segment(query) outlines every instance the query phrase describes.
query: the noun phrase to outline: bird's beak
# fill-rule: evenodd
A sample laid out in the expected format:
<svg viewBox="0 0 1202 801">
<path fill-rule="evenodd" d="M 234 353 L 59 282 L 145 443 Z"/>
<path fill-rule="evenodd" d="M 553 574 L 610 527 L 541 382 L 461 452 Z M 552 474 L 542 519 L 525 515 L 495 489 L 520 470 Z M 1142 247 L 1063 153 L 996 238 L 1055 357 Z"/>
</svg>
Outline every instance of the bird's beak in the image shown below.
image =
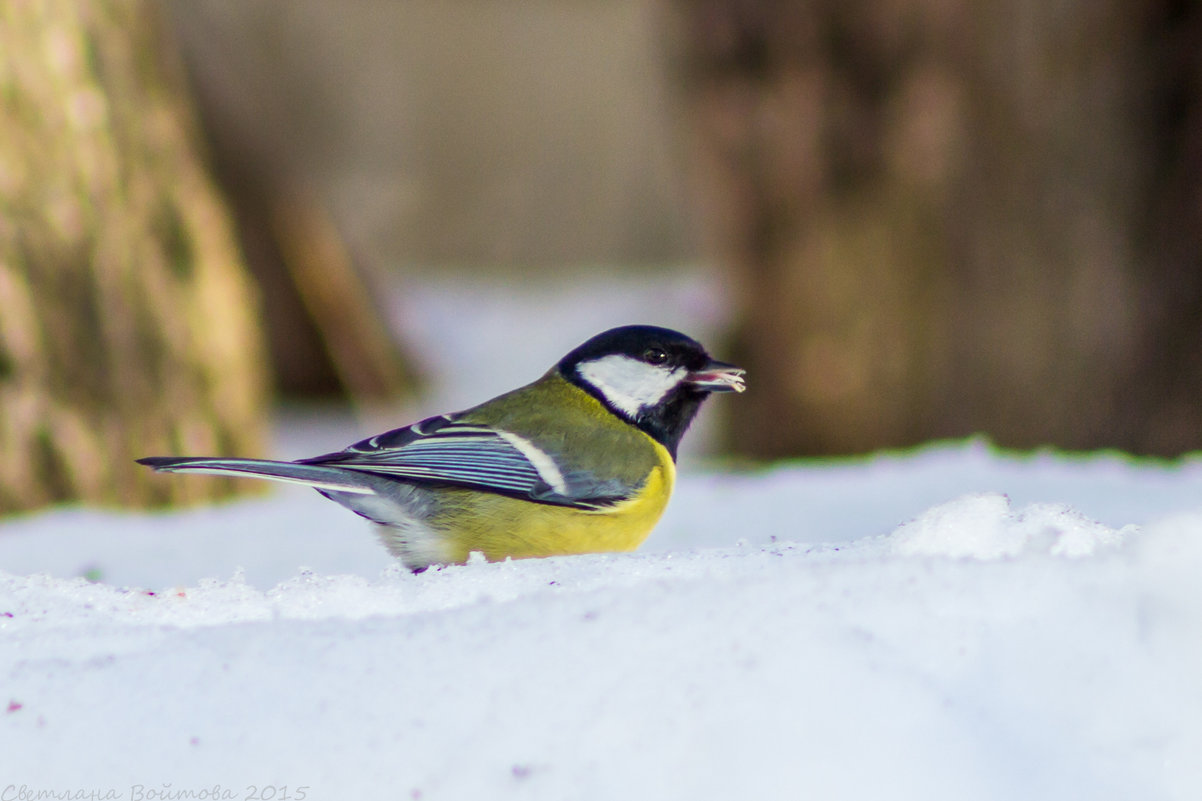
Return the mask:
<svg viewBox="0 0 1202 801">
<path fill-rule="evenodd" d="M 712 361 L 704 367 L 689 374 L 685 381 L 694 388 L 706 392 L 743 392 L 746 388 L 744 377 L 745 370 L 723 362 Z"/>
</svg>

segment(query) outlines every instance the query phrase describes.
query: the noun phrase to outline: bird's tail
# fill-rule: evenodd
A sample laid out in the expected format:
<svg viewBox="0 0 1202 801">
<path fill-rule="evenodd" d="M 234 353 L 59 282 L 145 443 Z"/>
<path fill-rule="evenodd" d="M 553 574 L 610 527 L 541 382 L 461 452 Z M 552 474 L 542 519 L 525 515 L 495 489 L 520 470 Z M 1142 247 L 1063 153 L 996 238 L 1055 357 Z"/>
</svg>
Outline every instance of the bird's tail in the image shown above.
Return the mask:
<svg viewBox="0 0 1202 801">
<path fill-rule="evenodd" d="M 334 467 L 255 459 L 211 457 L 145 457 L 136 461 L 159 472 L 186 472 L 219 475 L 252 477 L 309 486 L 319 490 L 360 494 L 374 494 L 373 490 L 363 475 Z"/>
</svg>

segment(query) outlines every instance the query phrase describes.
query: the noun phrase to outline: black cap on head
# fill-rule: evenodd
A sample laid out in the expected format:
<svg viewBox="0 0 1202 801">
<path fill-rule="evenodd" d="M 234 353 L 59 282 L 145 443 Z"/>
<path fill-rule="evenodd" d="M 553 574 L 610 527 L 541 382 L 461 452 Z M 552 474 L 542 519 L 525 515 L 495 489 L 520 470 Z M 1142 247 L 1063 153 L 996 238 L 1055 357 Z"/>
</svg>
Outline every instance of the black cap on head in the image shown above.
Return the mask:
<svg viewBox="0 0 1202 801">
<path fill-rule="evenodd" d="M 574 366 L 580 363 L 610 355 L 625 355 L 640 361 L 645 360 L 651 350 L 659 349 L 668 357 L 660 363 L 675 367 L 684 367 L 690 370 L 702 369 L 711 359 L 703 346 L 695 340 L 679 332 L 666 328 L 648 325 L 631 325 L 610 329 L 591 338 L 561 359 L 558 366 L 561 372 L 568 374 Z"/>
</svg>

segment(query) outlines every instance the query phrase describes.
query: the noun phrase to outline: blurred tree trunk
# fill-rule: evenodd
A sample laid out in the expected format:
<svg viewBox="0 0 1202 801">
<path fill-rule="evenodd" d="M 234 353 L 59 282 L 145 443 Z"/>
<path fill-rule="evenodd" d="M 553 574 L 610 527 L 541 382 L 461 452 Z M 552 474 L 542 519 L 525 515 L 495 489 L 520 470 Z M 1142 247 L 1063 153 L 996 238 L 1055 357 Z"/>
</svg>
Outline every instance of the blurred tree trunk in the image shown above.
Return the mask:
<svg viewBox="0 0 1202 801">
<path fill-rule="evenodd" d="M 1193 4 L 1098 0 L 1051 4 L 1028 0 L 999 4 L 938 0 L 911 2 L 740 0 L 679 1 L 671 5 L 703 210 L 714 251 L 728 265 L 743 314 L 737 350 L 755 385 L 732 426 L 739 447 L 759 456 L 856 452 L 984 431 L 1008 446 L 1115 447 L 1170 455 L 1202 446 L 1201 240 L 1198 12 Z"/>
<path fill-rule="evenodd" d="M 1137 247 L 1147 269 L 1139 368 L 1120 395 L 1120 404 L 1137 408 L 1144 393 L 1153 387 L 1164 401 L 1150 413 L 1125 417 L 1126 428 L 1134 439 L 1147 439 L 1149 452 L 1168 454 L 1202 447 L 1199 418 L 1202 414 L 1202 3 L 1175 0 L 1159 0 L 1150 4 L 1144 47 L 1153 78 L 1149 91 L 1147 124 L 1155 131 L 1150 189 L 1142 206 L 1143 217 Z"/>
<path fill-rule="evenodd" d="M 132 462 L 138 456 L 175 453 L 260 453 L 264 402 L 262 347 L 257 327 L 255 297 L 233 243 L 227 216 L 202 167 L 183 79 L 152 8 L 140 0 L 47 0 L 0 4 L 0 340 L 0 511 L 9 512 L 69 499 L 133 505 L 229 494 L 234 484 L 218 480 L 161 481 Z"/>
</svg>

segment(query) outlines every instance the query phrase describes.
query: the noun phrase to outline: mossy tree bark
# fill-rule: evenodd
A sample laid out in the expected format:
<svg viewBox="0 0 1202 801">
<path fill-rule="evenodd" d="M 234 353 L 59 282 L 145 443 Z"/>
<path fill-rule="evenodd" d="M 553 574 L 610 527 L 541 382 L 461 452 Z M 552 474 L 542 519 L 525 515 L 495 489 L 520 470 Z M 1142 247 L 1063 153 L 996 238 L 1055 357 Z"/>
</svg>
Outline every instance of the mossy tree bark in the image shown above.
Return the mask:
<svg viewBox="0 0 1202 801">
<path fill-rule="evenodd" d="M 0 353 L 0 513 L 65 501 L 142 505 L 228 494 L 233 484 L 221 480 L 163 481 L 132 461 L 153 453 L 256 454 L 261 450 L 265 371 L 253 290 L 245 275 L 224 209 L 203 168 L 184 84 L 151 6 L 140 0 L 46 0 L 0 4 Z"/>
</svg>

